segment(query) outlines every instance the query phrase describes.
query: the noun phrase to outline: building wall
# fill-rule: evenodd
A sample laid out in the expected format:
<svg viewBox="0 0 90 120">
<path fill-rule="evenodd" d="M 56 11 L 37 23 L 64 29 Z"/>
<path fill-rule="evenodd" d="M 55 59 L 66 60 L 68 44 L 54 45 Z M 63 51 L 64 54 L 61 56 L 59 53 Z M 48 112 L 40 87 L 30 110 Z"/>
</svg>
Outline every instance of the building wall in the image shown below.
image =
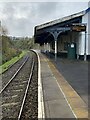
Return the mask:
<svg viewBox="0 0 90 120">
<path fill-rule="evenodd" d="M 89 10 L 88 17 L 88 53 L 90 56 L 90 12 Z M 90 6 L 90 1 L 89 3 L 89 8 Z"/>
<path fill-rule="evenodd" d="M 58 52 L 65 51 L 64 48 L 64 43 L 66 42 L 70 42 L 70 34 L 68 35 L 61 35 L 59 39 L 58 40 Z"/>
<path fill-rule="evenodd" d="M 90 0 L 88 3 L 88 7 L 90 7 Z"/>
<path fill-rule="evenodd" d="M 87 25 L 87 27 L 86 32 L 87 30 L 86 37 L 86 54 L 89 55 L 90 55 L 90 21 L 89 23 L 90 17 L 90 10 L 89 12 L 85 14 L 82 18 L 82 23 L 86 23 Z M 83 55 L 84 54 L 85 44 L 85 33 L 84 32 L 80 33 L 82 34 L 81 41 L 81 50 L 80 54 Z"/>
<path fill-rule="evenodd" d="M 66 50 L 64 50 L 64 44 L 65 42 L 69 43 L 73 42 L 76 43 L 76 54 L 79 54 L 80 50 L 80 42 L 81 38 L 79 37 L 81 37 L 79 33 L 77 32 L 68 32 L 68 34 L 66 35 L 61 35 L 59 39 L 58 40 L 58 52 L 66 52 Z"/>
<path fill-rule="evenodd" d="M 80 37 L 81 37 L 79 32 L 72 32 L 72 42 L 76 43 L 76 54 L 79 54 L 80 50 Z"/>
</svg>

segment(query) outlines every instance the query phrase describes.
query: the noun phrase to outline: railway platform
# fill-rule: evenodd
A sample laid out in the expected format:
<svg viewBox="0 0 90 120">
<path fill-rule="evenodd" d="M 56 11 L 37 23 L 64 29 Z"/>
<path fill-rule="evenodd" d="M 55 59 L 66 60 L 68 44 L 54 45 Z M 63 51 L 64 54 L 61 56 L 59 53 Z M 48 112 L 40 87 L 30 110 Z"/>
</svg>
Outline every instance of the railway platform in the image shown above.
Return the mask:
<svg viewBox="0 0 90 120">
<path fill-rule="evenodd" d="M 41 93 L 39 90 L 39 97 L 41 97 L 41 101 L 39 98 L 39 107 L 38 105 L 39 112 L 41 112 L 38 117 L 40 118 L 41 113 L 42 114 L 42 118 L 65 118 L 71 119 L 84 118 L 86 120 L 88 119 L 88 106 L 86 104 L 73 88 L 70 85 L 65 79 L 62 75 L 56 68 L 52 62 L 43 54 L 39 52 L 38 53 L 38 54 L 40 62 L 40 68 L 41 80 L 40 78 L 41 86 Z M 41 106 L 40 104 L 41 102 Z"/>
</svg>

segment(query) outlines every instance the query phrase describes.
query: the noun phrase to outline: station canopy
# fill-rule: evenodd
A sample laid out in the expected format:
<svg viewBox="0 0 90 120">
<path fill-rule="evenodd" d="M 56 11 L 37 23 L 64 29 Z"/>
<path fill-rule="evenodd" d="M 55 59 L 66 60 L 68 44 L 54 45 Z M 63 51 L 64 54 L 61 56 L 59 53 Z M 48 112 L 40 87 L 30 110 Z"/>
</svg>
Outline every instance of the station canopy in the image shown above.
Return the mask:
<svg viewBox="0 0 90 120">
<path fill-rule="evenodd" d="M 48 42 L 48 43 L 52 41 L 54 39 L 52 33 L 51 35 L 51 30 L 53 34 L 53 31 L 61 32 L 59 33 L 63 34 L 67 34 L 68 31 L 78 31 L 76 32 L 85 31 L 86 29 L 86 25 L 83 25 L 82 22 L 82 16 L 84 16 L 86 12 L 87 11 L 83 11 L 78 13 L 65 17 L 52 21 L 36 26 L 35 26 L 34 30 L 34 34 L 35 42 L 40 44 L 41 45 Z"/>
</svg>

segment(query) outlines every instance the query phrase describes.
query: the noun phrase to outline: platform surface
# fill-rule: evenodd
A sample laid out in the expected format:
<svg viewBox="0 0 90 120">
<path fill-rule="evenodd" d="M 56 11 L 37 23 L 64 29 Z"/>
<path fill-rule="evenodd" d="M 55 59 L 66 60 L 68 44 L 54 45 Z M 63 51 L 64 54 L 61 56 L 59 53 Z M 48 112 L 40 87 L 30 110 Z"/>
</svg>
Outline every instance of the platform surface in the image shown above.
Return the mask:
<svg viewBox="0 0 90 120">
<path fill-rule="evenodd" d="M 57 83 L 56 79 L 52 73 L 52 71 L 51 71 L 49 66 L 46 60 L 42 54 L 40 54 L 41 66 L 41 77 L 43 88 L 43 93 L 45 109 L 45 118 L 75 118 L 75 117 L 72 112 L 67 102 L 64 97 L 64 96 L 61 91 Z"/>
<path fill-rule="evenodd" d="M 41 66 L 41 76 L 42 86 L 43 94 L 44 104 L 45 114 L 45 118 L 88 118 L 88 108 L 84 101 L 81 98 L 77 93 L 70 85 L 65 79 L 62 75 L 56 68 L 53 63 L 50 62 L 50 61 L 44 54 L 40 53 L 39 54 Z"/>
</svg>

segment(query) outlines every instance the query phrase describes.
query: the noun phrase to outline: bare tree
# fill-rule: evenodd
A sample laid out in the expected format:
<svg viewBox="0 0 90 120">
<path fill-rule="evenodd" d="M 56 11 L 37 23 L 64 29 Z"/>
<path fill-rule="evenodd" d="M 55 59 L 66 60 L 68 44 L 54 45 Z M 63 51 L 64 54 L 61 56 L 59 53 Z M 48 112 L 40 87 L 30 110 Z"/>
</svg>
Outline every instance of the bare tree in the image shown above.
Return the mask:
<svg viewBox="0 0 90 120">
<path fill-rule="evenodd" d="M 8 31 L 6 27 L 4 26 L 2 26 L 1 29 L 1 34 L 5 36 L 8 34 Z"/>
<path fill-rule="evenodd" d="M 8 31 L 6 27 L 1 25 L 1 20 L 0 23 L 0 35 L 2 35 L 6 36 L 8 33 Z"/>
</svg>

